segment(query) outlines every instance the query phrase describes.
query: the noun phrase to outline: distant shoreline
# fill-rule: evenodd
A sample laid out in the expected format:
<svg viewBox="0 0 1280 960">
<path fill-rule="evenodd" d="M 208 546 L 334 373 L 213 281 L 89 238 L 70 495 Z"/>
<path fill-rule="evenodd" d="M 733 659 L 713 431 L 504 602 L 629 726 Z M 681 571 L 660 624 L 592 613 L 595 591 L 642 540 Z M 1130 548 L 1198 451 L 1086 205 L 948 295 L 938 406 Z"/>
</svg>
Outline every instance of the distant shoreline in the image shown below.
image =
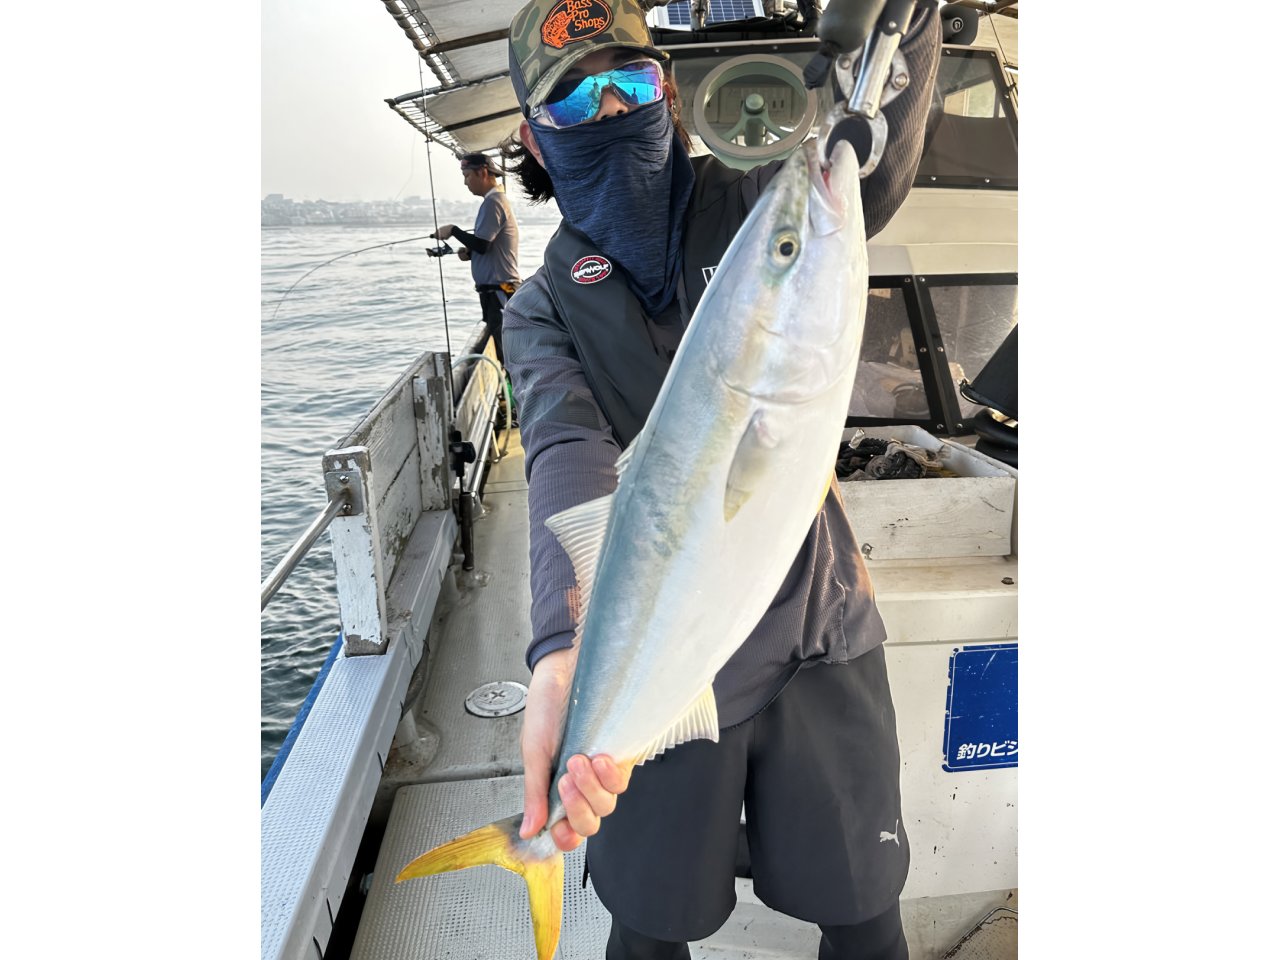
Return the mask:
<svg viewBox="0 0 1280 960">
<path fill-rule="evenodd" d="M 479 200 L 430 199 L 418 196 L 388 201 L 357 201 L 295 200 L 280 194 L 269 194 L 261 200 L 260 227 L 335 226 L 357 226 L 361 227 L 404 226 L 432 227 L 437 223 L 473 224 Z M 524 217 L 532 221 L 556 222 L 559 218 L 559 210 L 553 203 L 544 208 L 534 208 L 514 195 L 511 199 L 518 220 Z"/>
<path fill-rule="evenodd" d="M 371 226 L 420 226 L 429 227 L 433 226 L 432 218 L 394 219 L 372 219 L 359 218 L 328 221 L 279 222 L 261 221 L 261 227 L 268 228 L 312 227 Z"/>
<path fill-rule="evenodd" d="M 326 221 L 283 222 L 263 220 L 260 224 L 261 229 L 289 229 L 303 227 L 331 228 L 336 227 L 367 227 L 396 226 L 433 228 L 436 221 L 430 218 L 396 219 L 345 219 L 340 220 Z M 549 224 L 559 222 L 561 216 L 557 208 L 550 206 L 544 210 L 538 209 L 532 210 L 517 208 L 516 215 L 520 222 Z M 443 223 L 466 223 L 465 218 L 441 216 L 437 220 Z"/>
</svg>

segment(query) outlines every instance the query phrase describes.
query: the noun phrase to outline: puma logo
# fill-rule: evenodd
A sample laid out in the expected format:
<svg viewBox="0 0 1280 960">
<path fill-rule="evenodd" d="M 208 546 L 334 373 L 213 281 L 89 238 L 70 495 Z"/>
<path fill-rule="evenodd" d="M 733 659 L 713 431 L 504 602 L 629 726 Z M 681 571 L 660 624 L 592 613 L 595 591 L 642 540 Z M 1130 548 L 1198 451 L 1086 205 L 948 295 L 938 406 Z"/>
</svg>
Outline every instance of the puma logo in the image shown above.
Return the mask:
<svg viewBox="0 0 1280 960">
<path fill-rule="evenodd" d="M 880 831 L 879 842 L 883 843 L 892 840 L 896 845 L 900 845 L 898 834 L 899 821 L 895 819 L 895 829 L 893 833 L 891 833 L 884 831 Z"/>
</svg>

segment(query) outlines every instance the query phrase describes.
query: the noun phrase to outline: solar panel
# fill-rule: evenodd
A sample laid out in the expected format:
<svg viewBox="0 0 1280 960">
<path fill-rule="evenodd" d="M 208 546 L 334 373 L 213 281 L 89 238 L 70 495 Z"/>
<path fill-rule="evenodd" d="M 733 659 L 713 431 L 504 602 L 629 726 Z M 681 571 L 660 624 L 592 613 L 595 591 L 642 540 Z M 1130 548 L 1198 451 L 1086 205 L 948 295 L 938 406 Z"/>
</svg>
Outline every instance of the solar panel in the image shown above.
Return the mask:
<svg viewBox="0 0 1280 960">
<path fill-rule="evenodd" d="M 764 16 L 761 0 L 710 0 L 707 24 L 744 20 Z M 666 6 L 655 8 L 651 13 L 651 26 L 678 29 L 691 29 L 690 0 L 674 0 Z"/>
</svg>

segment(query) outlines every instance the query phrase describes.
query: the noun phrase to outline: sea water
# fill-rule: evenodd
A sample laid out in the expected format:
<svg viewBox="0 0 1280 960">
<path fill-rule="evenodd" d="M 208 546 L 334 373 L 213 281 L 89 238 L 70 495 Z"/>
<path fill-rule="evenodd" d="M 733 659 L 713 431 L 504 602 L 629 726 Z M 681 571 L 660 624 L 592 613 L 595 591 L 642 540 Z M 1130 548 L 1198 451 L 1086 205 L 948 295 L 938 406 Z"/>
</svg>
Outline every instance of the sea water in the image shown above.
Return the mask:
<svg viewBox="0 0 1280 960">
<path fill-rule="evenodd" d="M 481 315 L 468 264 L 452 256 L 431 259 L 425 252 L 433 226 L 427 225 L 263 227 L 261 235 L 262 332 L 261 337 L 261 567 L 263 580 L 326 505 L 321 457 L 357 424 L 410 363 L 427 350 L 446 350 L 446 311 L 452 352 L 460 354 Z M 261 764 L 264 777 L 337 637 L 339 621 L 330 539 L 322 534 L 261 615 Z M 532 207 L 518 203 L 521 277 L 531 276 L 559 219 L 556 207 Z M 453 220 L 468 230 L 472 224 L 459 213 Z"/>
</svg>

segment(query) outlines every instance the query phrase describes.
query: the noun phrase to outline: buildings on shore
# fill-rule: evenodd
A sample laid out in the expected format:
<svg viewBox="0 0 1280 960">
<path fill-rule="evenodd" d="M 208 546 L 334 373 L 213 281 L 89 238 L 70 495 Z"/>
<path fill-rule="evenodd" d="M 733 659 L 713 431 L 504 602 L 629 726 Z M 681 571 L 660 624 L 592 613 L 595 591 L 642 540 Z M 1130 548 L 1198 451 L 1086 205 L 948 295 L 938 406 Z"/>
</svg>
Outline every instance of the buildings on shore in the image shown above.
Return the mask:
<svg viewBox="0 0 1280 960">
<path fill-rule="evenodd" d="M 437 217 L 442 224 L 452 222 L 469 224 L 474 221 L 477 202 L 467 201 L 437 200 L 433 214 L 431 199 L 414 196 L 401 200 L 341 202 L 318 200 L 297 201 L 278 194 L 268 194 L 261 203 L 261 226 L 417 224 L 432 224 Z"/>
</svg>

